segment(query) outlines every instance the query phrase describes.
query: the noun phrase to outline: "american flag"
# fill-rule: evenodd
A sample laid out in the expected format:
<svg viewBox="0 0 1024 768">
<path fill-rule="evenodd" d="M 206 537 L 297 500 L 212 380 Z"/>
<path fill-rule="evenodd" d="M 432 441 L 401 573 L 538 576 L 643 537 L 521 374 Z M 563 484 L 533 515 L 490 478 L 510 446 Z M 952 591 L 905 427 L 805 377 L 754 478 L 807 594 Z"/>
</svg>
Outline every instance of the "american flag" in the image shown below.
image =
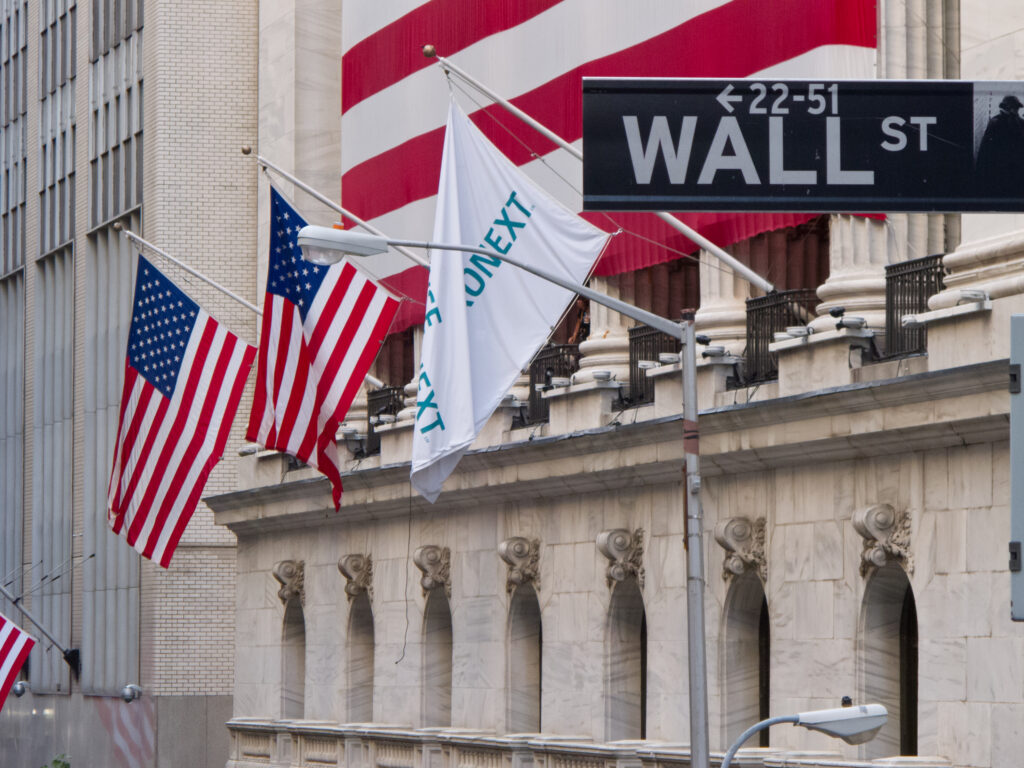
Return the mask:
<svg viewBox="0 0 1024 768">
<path fill-rule="evenodd" d="M 200 498 L 206 479 L 222 455 L 256 350 L 225 329 L 140 254 L 135 289 L 117 437 L 108 494 L 109 522 L 116 534 L 125 530 L 128 542 L 143 555 L 166 568 Z"/>
<path fill-rule="evenodd" d="M 149 768 L 153 763 L 156 747 L 155 708 L 151 697 L 144 695 L 133 702 L 126 702 L 118 697 L 100 698 L 95 699 L 95 705 L 101 721 L 110 738 L 113 762 L 107 764 L 111 768 L 115 765 L 121 768 Z"/>
<path fill-rule="evenodd" d="M 342 490 L 341 465 L 335 435 L 378 352 L 399 307 L 399 302 L 346 260 L 328 267 L 305 261 L 297 244 L 297 233 L 306 223 L 275 189 L 271 190 L 271 251 L 260 345 L 256 389 L 246 438 L 271 449 L 283 451 L 318 469 L 331 481 L 335 506 L 339 509 Z"/>
<path fill-rule="evenodd" d="M 6 617 L 0 614 L 0 710 L 16 680 L 18 674 L 36 641 Z"/>
<path fill-rule="evenodd" d="M 342 129 L 342 189 L 344 207 L 392 236 L 414 238 L 431 231 L 449 93 L 444 76 L 419 49 L 425 43 L 564 138 L 580 147 L 582 76 L 688 77 L 873 78 L 876 42 L 876 0 L 697 0 L 689 3 L 678 0 L 408 0 L 393 3 L 347 3 L 343 4 Z M 582 164 L 501 109 L 473 93 L 479 107 L 458 91 L 456 95 L 479 128 L 506 155 L 571 210 L 581 211 Z M 612 241 L 594 273 L 609 275 L 645 268 L 696 250 L 690 241 L 650 214 L 587 214 L 583 216 L 609 232 L 623 226 L 627 234 Z M 723 248 L 762 232 L 799 224 L 811 217 L 800 214 L 697 213 L 679 217 Z M 380 258 L 370 270 L 388 287 L 417 301 L 404 303 L 394 331 L 422 321 L 428 271 L 393 254 Z"/>
</svg>

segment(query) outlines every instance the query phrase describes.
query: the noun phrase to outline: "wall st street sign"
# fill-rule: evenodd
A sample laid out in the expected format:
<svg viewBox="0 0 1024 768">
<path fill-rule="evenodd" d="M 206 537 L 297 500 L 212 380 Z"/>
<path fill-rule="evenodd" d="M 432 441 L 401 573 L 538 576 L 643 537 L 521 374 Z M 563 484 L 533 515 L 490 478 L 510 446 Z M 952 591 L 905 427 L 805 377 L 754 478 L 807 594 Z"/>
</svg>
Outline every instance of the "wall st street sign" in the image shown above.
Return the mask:
<svg viewBox="0 0 1024 768">
<path fill-rule="evenodd" d="M 1024 82 L 658 79 L 583 79 L 584 210 L 614 210 L 872 212 L 919 211 L 1024 211 Z"/>
</svg>

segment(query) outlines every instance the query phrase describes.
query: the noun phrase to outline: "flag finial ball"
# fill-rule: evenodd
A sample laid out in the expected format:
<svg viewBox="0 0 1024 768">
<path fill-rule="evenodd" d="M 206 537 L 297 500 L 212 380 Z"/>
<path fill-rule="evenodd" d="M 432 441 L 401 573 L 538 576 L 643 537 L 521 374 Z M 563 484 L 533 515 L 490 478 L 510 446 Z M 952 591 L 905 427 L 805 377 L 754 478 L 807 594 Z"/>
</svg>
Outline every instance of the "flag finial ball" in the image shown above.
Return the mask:
<svg viewBox="0 0 1024 768">
<path fill-rule="evenodd" d="M 243 145 L 241 148 L 241 153 L 244 155 L 248 155 L 250 154 L 252 150 L 251 146 L 247 145 Z"/>
<path fill-rule="evenodd" d="M 428 58 L 433 58 L 436 54 L 436 50 L 434 45 L 430 44 L 425 44 L 422 49 L 424 56 Z"/>
</svg>

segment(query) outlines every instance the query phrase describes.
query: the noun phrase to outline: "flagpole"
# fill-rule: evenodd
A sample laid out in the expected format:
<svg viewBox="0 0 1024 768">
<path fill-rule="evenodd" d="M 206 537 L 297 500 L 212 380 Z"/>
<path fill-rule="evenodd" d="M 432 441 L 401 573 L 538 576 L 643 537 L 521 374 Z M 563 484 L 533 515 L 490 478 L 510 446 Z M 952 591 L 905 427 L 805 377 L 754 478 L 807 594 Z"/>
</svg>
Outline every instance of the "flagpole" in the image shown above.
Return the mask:
<svg viewBox="0 0 1024 768">
<path fill-rule="evenodd" d="M 584 153 L 523 111 L 500 96 L 447 59 L 437 54 L 434 45 L 424 45 L 423 52 L 427 58 L 435 58 L 446 69 L 480 92 L 579 160 L 583 160 Z M 697 231 L 668 212 L 660 211 L 653 213 L 669 226 L 685 236 L 698 246 L 712 254 L 725 263 L 751 284 L 767 293 L 775 292 L 775 286 Z"/>
<path fill-rule="evenodd" d="M 261 316 L 262 312 L 257 306 L 249 302 L 218 283 L 199 272 L 133 232 L 123 227 L 119 222 L 115 222 L 114 227 L 115 231 L 120 231 L 126 238 L 151 251 L 161 256 L 212 287 Z"/>
<path fill-rule="evenodd" d="M 75 673 L 76 677 L 80 672 L 80 658 L 79 649 L 67 649 L 26 609 L 20 603 L 20 598 L 16 597 L 0 583 L 0 594 L 7 598 L 10 603 L 16 608 L 61 652 L 64 659 Z"/>
<path fill-rule="evenodd" d="M 386 237 L 383 232 L 346 209 L 296 177 L 257 153 L 255 158 L 260 165 L 275 172 L 325 205 L 331 208 L 343 216 L 355 221 L 357 225 L 380 237 Z M 429 260 L 401 246 L 395 246 L 395 250 L 421 266 L 429 268 Z M 247 155 L 251 153 L 251 147 L 242 147 L 242 153 Z"/>
<path fill-rule="evenodd" d="M 130 230 L 124 228 L 119 222 L 114 223 L 114 229 L 121 232 L 124 236 L 142 247 L 146 248 L 168 260 L 225 295 L 231 298 L 262 317 L 263 313 L 259 308 L 210 278 L 204 275 Z M 368 373 L 364 379 L 372 386 L 379 389 L 385 386 L 384 382 Z"/>
</svg>

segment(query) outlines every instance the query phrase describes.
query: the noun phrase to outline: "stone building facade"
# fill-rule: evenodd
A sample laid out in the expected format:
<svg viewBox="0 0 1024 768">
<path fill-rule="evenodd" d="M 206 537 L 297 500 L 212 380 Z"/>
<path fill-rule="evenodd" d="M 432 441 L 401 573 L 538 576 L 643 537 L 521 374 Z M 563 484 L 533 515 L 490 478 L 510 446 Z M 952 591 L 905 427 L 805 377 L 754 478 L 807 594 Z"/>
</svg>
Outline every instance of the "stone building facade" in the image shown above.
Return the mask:
<svg viewBox="0 0 1024 768">
<path fill-rule="evenodd" d="M 711 747 L 718 756 L 744 728 L 762 717 L 838 705 L 843 697 L 886 704 L 891 720 L 874 741 L 854 747 L 784 725 L 742 753 L 745 766 L 903 765 L 985 768 L 1016 764 L 1024 747 L 1024 630 L 1009 619 L 1009 403 L 1007 377 L 1009 317 L 1022 310 L 1020 216 L 893 215 L 882 221 L 834 214 L 801 231 L 768 233 L 732 249 L 752 265 L 778 258 L 822 264 L 810 313 L 791 323 L 811 330 L 767 337 L 777 369 L 752 382 L 736 366 L 751 365 L 751 287 L 702 253 L 696 327 L 712 341 L 698 363 Z M 277 454 L 249 449 L 239 460 L 239 490 L 208 499 L 220 522 L 238 536 L 234 706 L 229 767 L 306 766 L 689 765 L 689 746 L 680 364 L 669 357 L 642 368 L 655 393 L 644 405 L 623 400 L 631 366 L 628 321 L 592 307 L 591 332 L 570 385 L 546 391 L 547 420 L 523 424 L 518 401 L 498 409 L 433 506 L 425 504 L 408 485 L 414 386 L 394 421 L 373 424 L 381 452 L 366 452 L 361 411 L 351 416 L 342 510 L 332 512 L 327 480 Z M 1014 8 L 932 0 L 879 3 L 879 77 L 1013 79 L 1024 74 L 1014 43 L 1024 32 Z M 929 268 L 940 277 L 914 312 L 919 333 L 908 342 L 885 286 L 904 265 L 941 253 Z M 600 289 L 643 305 L 651 299 L 640 273 L 595 281 Z M 837 315 L 864 319 L 861 328 L 837 327 Z"/>
</svg>

